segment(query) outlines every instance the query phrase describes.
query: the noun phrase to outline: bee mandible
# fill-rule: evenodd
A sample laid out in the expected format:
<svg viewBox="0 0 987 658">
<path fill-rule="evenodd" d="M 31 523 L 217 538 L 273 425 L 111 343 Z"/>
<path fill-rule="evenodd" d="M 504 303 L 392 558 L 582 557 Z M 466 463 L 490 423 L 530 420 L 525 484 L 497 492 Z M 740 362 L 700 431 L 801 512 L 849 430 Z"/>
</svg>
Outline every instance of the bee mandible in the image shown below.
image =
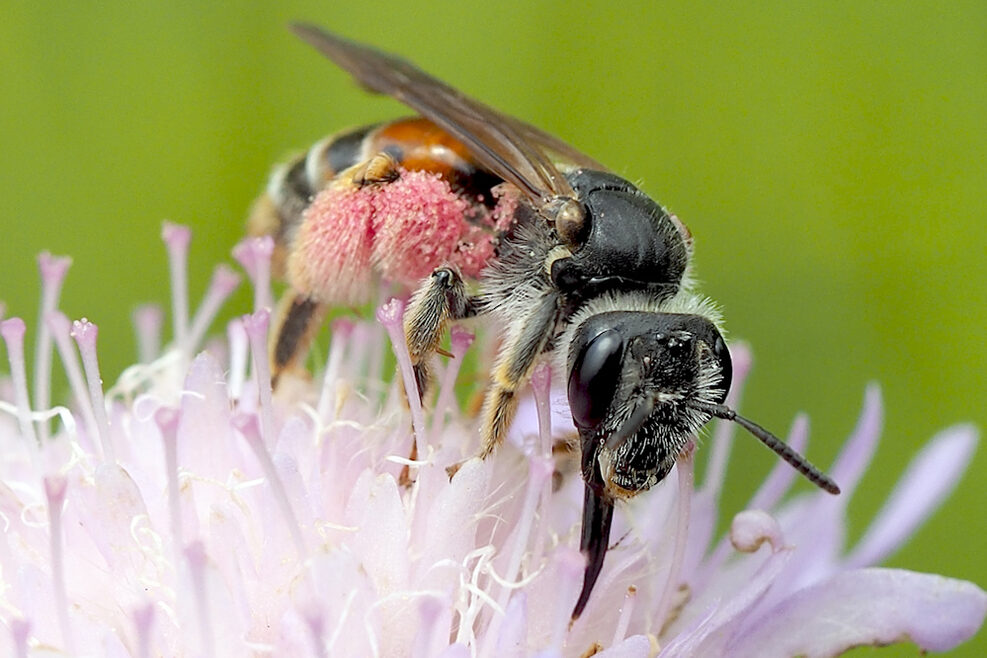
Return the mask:
<svg viewBox="0 0 987 658">
<path fill-rule="evenodd" d="M 358 301 L 372 272 L 415 287 L 403 324 L 420 392 L 429 385 L 428 364 L 450 322 L 488 315 L 502 331 L 502 342 L 484 402 L 480 456 L 489 457 L 502 440 L 516 412 L 519 391 L 541 359 L 551 359 L 566 376 L 568 401 L 581 448 L 581 469 L 585 487 L 580 546 L 587 559 L 582 589 L 572 615 L 575 620 L 586 606 L 607 551 L 615 502 L 632 497 L 663 481 L 693 436 L 714 417 L 739 423 L 821 489 L 838 494 L 838 485 L 775 436 L 723 404 L 731 382 L 731 361 L 716 307 L 695 291 L 691 276 L 692 236 L 683 223 L 631 183 L 551 135 L 474 100 L 404 60 L 306 24 L 294 24 L 295 33 L 349 73 L 368 90 L 393 97 L 417 111 L 421 116 L 353 130 L 323 141 L 276 172 L 250 219 L 250 232 L 276 237 L 275 267 L 290 283 L 272 333 L 273 378 L 298 365 L 330 305 Z M 378 235 L 400 214 L 420 223 L 434 221 L 450 197 L 463 203 L 450 212 L 461 220 L 464 233 L 451 232 L 406 260 L 395 255 L 400 239 L 380 248 Z M 401 181 L 418 175 L 445 186 L 434 197 L 402 196 Z M 342 208 L 343 226 L 325 218 Z M 469 293 L 469 279 L 478 279 L 478 293 Z M 324 196 L 328 211 L 313 210 Z"/>
</svg>

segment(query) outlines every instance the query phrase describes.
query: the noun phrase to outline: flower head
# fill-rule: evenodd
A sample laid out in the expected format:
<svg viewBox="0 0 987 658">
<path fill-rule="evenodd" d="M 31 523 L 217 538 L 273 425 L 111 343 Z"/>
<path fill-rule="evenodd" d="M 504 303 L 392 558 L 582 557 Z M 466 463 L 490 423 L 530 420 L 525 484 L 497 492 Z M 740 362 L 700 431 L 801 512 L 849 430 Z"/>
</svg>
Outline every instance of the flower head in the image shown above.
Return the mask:
<svg viewBox="0 0 987 658">
<path fill-rule="evenodd" d="M 435 404 L 412 423 L 398 379 L 382 378 L 385 326 L 348 319 L 335 322 L 325 370 L 312 381 L 290 380 L 272 396 L 266 364 L 270 245 L 251 241 L 237 250 L 257 291 L 257 312 L 229 324 L 226 340 L 197 351 L 213 315 L 239 278 L 220 267 L 199 311 L 188 319 L 183 268 L 189 236 L 181 227 L 169 227 L 166 236 L 173 259 L 175 342 L 159 355 L 161 312 L 143 309 L 136 316 L 143 358 L 105 392 L 99 378 L 96 325 L 64 319 L 46 280 L 45 329 L 57 349 L 72 388 L 73 405 L 49 407 L 46 392 L 30 402 L 22 346 L 25 324 L 16 317 L 0 322 L 12 373 L 0 386 L 0 617 L 9 631 L 0 635 L 2 655 L 185 656 L 580 656 L 596 650 L 600 656 L 833 655 L 853 646 L 909 640 L 928 650 L 947 650 L 973 635 L 984 620 L 987 596 L 978 586 L 944 577 L 872 567 L 895 549 L 948 494 L 976 445 L 976 430 L 966 425 L 943 431 L 918 455 L 865 537 L 848 551 L 844 545 L 845 511 L 876 447 L 883 413 L 878 389 L 868 389 L 860 422 L 831 471 L 845 492 L 839 498 L 816 492 L 783 499 L 796 473 L 779 463 L 722 539 L 714 541 L 718 502 L 733 429 L 719 425 L 704 452 L 710 460 L 702 486 L 693 486 L 692 454 L 684 455 L 666 482 L 617 510 L 609 557 L 584 614 L 571 625 L 569 617 L 582 583 L 584 559 L 577 549 L 583 488 L 575 455 L 564 447 L 573 430 L 563 393 L 553 391 L 548 367 L 538 370 L 506 443 L 491 460 L 469 459 L 477 448 L 473 420 L 455 410 L 453 386 L 472 336 L 456 330 Z M 735 397 L 751 361 L 744 346 L 735 346 Z M 807 422 L 799 418 L 788 440 L 801 450 L 807 441 Z M 399 305 L 379 313 L 386 326 L 400 322 Z M 445 467 L 464 462 L 451 480 Z M 415 439 L 420 459 L 406 458 Z"/>
</svg>

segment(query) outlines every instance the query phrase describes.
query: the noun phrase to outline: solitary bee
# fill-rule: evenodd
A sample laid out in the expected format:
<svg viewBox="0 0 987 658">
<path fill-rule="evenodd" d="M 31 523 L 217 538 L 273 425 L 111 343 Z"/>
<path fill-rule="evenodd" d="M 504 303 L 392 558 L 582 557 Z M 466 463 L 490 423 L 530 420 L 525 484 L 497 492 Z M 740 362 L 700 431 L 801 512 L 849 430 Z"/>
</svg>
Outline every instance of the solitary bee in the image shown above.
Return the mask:
<svg viewBox="0 0 987 658">
<path fill-rule="evenodd" d="M 290 283 L 272 334 L 273 377 L 298 364 L 329 305 L 363 300 L 374 275 L 415 288 L 403 325 L 421 392 L 429 385 L 428 364 L 450 322 L 480 315 L 494 317 L 503 339 L 485 399 L 480 455 L 487 458 L 502 440 L 515 414 L 520 389 L 542 357 L 552 359 L 567 376 L 569 406 L 580 438 L 582 476 L 586 484 L 580 546 L 587 559 L 583 586 L 572 616 L 576 619 L 585 607 L 606 555 L 615 501 L 632 497 L 663 480 L 694 435 L 714 417 L 739 423 L 820 488 L 838 494 L 838 485 L 772 434 L 724 405 L 733 370 L 715 306 L 695 292 L 689 271 L 694 240 L 685 225 L 639 189 L 561 141 L 528 124 L 498 112 L 430 76 L 407 61 L 305 24 L 291 29 L 371 91 L 393 96 L 422 116 L 349 131 L 323 141 L 277 171 L 250 219 L 250 232 L 276 237 L 275 270 Z M 471 294 L 466 280 L 478 279 L 478 293 Z"/>
</svg>

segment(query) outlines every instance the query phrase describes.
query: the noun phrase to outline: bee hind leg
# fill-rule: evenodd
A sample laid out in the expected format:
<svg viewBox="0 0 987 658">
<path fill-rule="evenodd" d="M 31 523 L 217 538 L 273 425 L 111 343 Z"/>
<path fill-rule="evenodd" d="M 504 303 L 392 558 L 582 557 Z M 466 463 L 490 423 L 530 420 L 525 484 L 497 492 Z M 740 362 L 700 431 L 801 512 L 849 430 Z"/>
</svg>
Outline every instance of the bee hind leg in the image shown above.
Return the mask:
<svg viewBox="0 0 987 658">
<path fill-rule="evenodd" d="M 280 300 L 270 336 L 270 351 L 272 386 L 276 388 L 280 376 L 286 371 L 299 369 L 308 352 L 315 334 L 321 326 L 326 314 L 327 306 L 306 295 L 289 289 Z"/>
</svg>

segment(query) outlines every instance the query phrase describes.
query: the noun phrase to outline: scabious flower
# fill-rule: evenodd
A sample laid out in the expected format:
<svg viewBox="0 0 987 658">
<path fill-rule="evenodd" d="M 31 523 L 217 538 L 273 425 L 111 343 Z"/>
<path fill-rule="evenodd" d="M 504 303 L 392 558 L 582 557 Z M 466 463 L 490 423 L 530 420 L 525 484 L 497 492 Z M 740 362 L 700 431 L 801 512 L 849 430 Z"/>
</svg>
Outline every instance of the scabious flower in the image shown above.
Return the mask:
<svg viewBox="0 0 987 658">
<path fill-rule="evenodd" d="M 239 281 L 233 270 L 219 267 L 201 308 L 189 319 L 184 273 L 189 234 L 183 227 L 167 226 L 164 234 L 172 258 L 174 343 L 160 351 L 162 313 L 151 306 L 136 313 L 141 359 L 104 393 L 99 375 L 96 326 L 84 320 L 72 324 L 54 309 L 68 261 L 42 256 L 43 302 L 33 399 L 29 396 L 22 344 L 26 324 L 16 317 L 0 323 L 12 371 L 0 384 L 0 610 L 0 654 L 7 656 L 444 656 L 827 656 L 854 646 L 912 641 L 925 650 L 948 650 L 972 636 L 984 621 L 987 595 L 971 582 L 872 566 L 891 553 L 950 492 L 976 444 L 975 429 L 955 426 L 934 438 L 912 464 L 864 538 L 848 551 L 844 546 L 845 512 L 880 435 L 882 408 L 877 387 L 868 389 L 860 422 L 830 472 L 844 489 L 840 497 L 814 492 L 783 499 L 795 472 L 780 462 L 723 538 L 713 541 L 718 499 L 732 438 L 732 425 L 718 425 L 709 444 L 705 482 L 694 487 L 691 452 L 665 482 L 617 511 L 608 559 L 584 614 L 572 625 L 569 618 L 584 572 L 577 539 L 582 491 L 575 455 L 557 446 L 573 432 L 563 392 L 552 390 L 548 368 L 539 369 L 506 443 L 491 460 L 469 459 L 478 447 L 473 419 L 457 410 L 453 384 L 472 336 L 457 329 L 431 412 L 407 411 L 400 378 L 385 378 L 386 331 L 397 337 L 398 362 L 402 362 L 399 300 L 379 310 L 380 324 L 347 319 L 335 321 L 325 369 L 311 381 L 289 380 L 272 395 L 267 364 L 270 241 L 248 240 L 234 252 L 255 285 L 256 312 L 228 325 L 227 337 L 197 352 L 215 312 Z M 49 404 L 52 341 L 67 374 L 74 402 L 68 407 Z M 751 362 L 746 348 L 735 345 L 734 405 Z M 808 423 L 798 418 L 788 440 L 804 450 Z M 451 481 L 445 468 L 465 460 Z M 414 439 L 420 460 L 406 459 Z"/>
</svg>

